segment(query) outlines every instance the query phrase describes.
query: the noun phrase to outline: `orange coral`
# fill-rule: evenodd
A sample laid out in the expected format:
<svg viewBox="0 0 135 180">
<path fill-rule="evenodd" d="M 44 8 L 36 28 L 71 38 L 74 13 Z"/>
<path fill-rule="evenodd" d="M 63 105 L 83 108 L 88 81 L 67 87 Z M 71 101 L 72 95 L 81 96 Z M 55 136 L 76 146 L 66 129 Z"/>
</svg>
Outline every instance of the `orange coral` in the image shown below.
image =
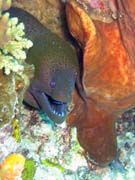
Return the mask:
<svg viewBox="0 0 135 180">
<path fill-rule="evenodd" d="M 0 180 L 14 180 L 20 175 L 24 168 L 25 160 L 24 156 L 20 154 L 12 154 L 10 155 L 6 158 L 4 159 L 0 165 Z"/>
<path fill-rule="evenodd" d="M 100 22 L 101 18 L 93 20 L 79 4 L 75 0 L 71 0 L 67 3 L 66 8 L 67 20 L 70 32 L 79 43 L 83 51 L 83 57 L 82 61 L 83 67 L 83 72 L 81 72 L 81 77 L 79 77 L 80 81 L 77 86 L 77 91 L 74 92 L 73 101 L 75 105 L 73 111 L 69 114 L 68 123 L 77 127 L 79 141 L 95 162 L 101 165 L 105 165 L 117 157 L 117 146 L 114 125 L 114 121 L 117 115 L 121 112 L 135 104 L 135 65 L 134 61 L 135 53 L 135 39 L 133 38 L 135 34 L 135 24 L 134 20 L 135 16 L 131 3 L 135 4 L 135 0 L 131 2 L 128 0 L 124 3 L 120 0 L 112 0 L 113 4 L 109 4 L 110 8 L 112 11 L 112 19 L 113 17 L 113 13 L 117 13 L 116 19 L 109 23 Z"/>
</svg>

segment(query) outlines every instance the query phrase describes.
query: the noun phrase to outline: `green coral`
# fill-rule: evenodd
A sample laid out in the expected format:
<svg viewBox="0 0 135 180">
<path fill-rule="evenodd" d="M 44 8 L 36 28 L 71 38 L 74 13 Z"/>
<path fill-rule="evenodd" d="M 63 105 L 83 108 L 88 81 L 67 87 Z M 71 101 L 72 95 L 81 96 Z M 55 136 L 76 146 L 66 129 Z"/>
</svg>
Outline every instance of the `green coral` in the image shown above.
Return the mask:
<svg viewBox="0 0 135 180">
<path fill-rule="evenodd" d="M 4 71 L 6 75 L 10 74 L 10 72 L 23 73 L 24 69 L 23 65 L 24 61 L 26 58 L 26 49 L 28 49 L 33 45 L 31 41 L 26 38 L 24 38 L 25 33 L 24 32 L 24 25 L 23 23 L 19 23 L 18 25 L 18 19 L 16 18 L 9 18 L 9 14 L 7 12 L 4 16 L 3 14 L 2 21 L 1 19 L 3 26 L 5 23 L 6 31 L 4 28 L 3 34 L 1 31 L 0 42 L 0 48 L 3 48 L 1 49 L 0 50 L 0 69 L 4 68 Z"/>
<path fill-rule="evenodd" d="M 62 172 L 66 171 L 65 170 L 65 168 L 60 165 L 55 158 L 49 158 L 51 159 L 41 160 L 41 163 L 45 165 L 46 166 L 50 167 L 54 167 L 58 169 Z"/>
<path fill-rule="evenodd" d="M 23 170 L 22 176 L 22 180 L 33 180 L 34 175 L 35 173 L 36 167 L 36 163 L 32 160 L 26 160 L 25 163 L 24 172 Z"/>
<path fill-rule="evenodd" d="M 15 118 L 13 121 L 12 126 L 13 130 L 12 131 L 13 138 L 14 137 L 18 143 L 22 140 L 21 139 L 19 128 L 19 120 Z"/>
</svg>

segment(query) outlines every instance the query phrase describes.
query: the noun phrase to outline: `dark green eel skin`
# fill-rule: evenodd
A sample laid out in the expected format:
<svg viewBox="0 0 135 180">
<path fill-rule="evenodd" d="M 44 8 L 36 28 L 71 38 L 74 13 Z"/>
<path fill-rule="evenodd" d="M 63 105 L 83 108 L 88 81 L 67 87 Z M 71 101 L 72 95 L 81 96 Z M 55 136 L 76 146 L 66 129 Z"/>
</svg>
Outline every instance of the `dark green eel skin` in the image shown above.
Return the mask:
<svg viewBox="0 0 135 180">
<path fill-rule="evenodd" d="M 32 48 L 28 51 L 28 55 L 26 61 L 26 62 L 30 64 L 34 64 L 35 68 L 35 73 L 34 77 L 31 81 L 30 87 L 28 89 L 25 94 L 24 101 L 29 105 L 33 107 L 38 109 L 42 109 L 48 116 L 52 120 L 57 123 L 62 123 L 65 119 L 67 115 L 67 111 L 68 105 L 72 98 L 72 93 L 74 89 L 75 85 L 76 78 L 78 71 L 78 61 L 76 53 L 74 49 L 70 44 L 53 33 L 45 27 L 31 15 L 25 11 L 21 9 L 17 8 L 12 8 L 8 11 L 12 17 L 18 17 L 19 21 L 23 22 L 25 25 L 25 29 L 26 37 L 30 39 L 34 44 Z"/>
</svg>

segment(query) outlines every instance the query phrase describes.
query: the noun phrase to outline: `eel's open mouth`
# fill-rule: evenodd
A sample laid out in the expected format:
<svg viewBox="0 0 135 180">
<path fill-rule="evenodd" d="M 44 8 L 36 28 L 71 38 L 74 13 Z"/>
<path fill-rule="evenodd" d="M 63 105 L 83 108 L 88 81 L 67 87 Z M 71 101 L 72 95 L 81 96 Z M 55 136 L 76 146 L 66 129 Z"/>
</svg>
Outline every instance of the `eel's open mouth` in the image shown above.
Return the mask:
<svg viewBox="0 0 135 180">
<path fill-rule="evenodd" d="M 65 117 L 67 110 L 67 103 L 55 100 L 46 94 L 45 93 L 46 97 L 47 95 L 48 101 L 50 105 L 51 112 L 61 118 L 61 117 Z"/>
<path fill-rule="evenodd" d="M 40 95 L 40 97 L 38 93 L 38 97 L 37 99 L 40 106 L 43 111 L 47 114 L 49 118 L 53 120 L 54 122 L 58 123 L 62 123 L 65 119 L 67 115 L 67 104 L 66 102 L 62 102 L 54 99 L 50 96 L 43 92 Z"/>
<path fill-rule="evenodd" d="M 29 104 L 33 106 L 33 102 L 34 103 L 34 107 L 39 108 L 40 108 L 45 112 L 48 117 L 56 123 L 60 123 L 59 124 L 63 122 L 66 118 L 68 110 L 68 106 L 67 104 L 69 103 L 65 102 L 59 101 L 55 99 L 52 98 L 52 97 L 45 93 L 40 91 L 36 91 L 32 89 L 31 88 L 27 94 L 27 98 L 28 96 L 29 101 L 25 101 Z"/>
</svg>

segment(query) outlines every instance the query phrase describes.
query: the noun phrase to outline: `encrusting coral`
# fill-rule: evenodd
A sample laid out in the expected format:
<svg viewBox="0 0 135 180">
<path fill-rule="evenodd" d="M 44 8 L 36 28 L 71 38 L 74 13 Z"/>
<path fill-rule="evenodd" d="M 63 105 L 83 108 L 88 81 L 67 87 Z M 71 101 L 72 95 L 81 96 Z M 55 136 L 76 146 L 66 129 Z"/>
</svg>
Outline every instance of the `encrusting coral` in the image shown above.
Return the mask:
<svg viewBox="0 0 135 180">
<path fill-rule="evenodd" d="M 26 88 L 29 84 L 29 77 L 31 77 L 33 73 L 33 66 L 29 65 L 25 63 L 26 54 L 26 50 L 30 48 L 32 46 L 32 42 L 24 37 L 25 33 L 24 32 L 24 27 L 23 23 L 18 23 L 18 19 L 16 18 L 10 18 L 10 14 L 6 12 L 6 13 L 2 12 L 8 9 L 11 5 L 11 0 L 3 1 L 1 0 L 0 3 L 0 111 L 0 127 L 1 127 L 11 121 L 15 115 L 15 110 L 17 107 L 19 102 L 22 102 L 23 95 Z"/>
<path fill-rule="evenodd" d="M 66 23 L 65 19 L 65 11 L 64 4 L 59 0 L 23 0 L 13 0 L 13 5 L 14 7 L 18 7 L 25 10 L 31 14 L 39 20 L 42 24 L 48 28 L 53 32 L 62 37 L 65 38 L 66 32 L 67 32 L 67 28 L 65 26 Z"/>
</svg>

